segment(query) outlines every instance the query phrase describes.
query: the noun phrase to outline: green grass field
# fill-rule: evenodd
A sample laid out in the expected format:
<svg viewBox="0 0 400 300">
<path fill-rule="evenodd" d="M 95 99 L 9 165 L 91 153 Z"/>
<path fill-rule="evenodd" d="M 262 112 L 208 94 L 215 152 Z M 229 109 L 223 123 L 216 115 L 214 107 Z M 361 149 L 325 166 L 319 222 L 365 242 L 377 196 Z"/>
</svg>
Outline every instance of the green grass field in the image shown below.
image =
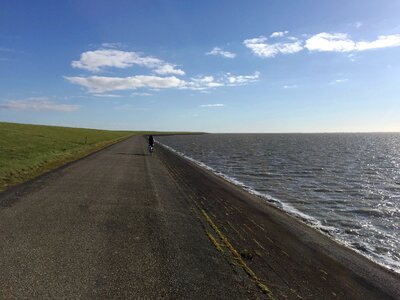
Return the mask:
<svg viewBox="0 0 400 300">
<path fill-rule="evenodd" d="M 146 134 L 143 132 L 114 131 L 74 128 L 8 123 L 4 123 L 0 122 L 0 191 L 7 189 L 9 187 L 27 180 L 64 164 L 70 161 L 75 160 L 97 150 L 134 134 Z"/>
</svg>

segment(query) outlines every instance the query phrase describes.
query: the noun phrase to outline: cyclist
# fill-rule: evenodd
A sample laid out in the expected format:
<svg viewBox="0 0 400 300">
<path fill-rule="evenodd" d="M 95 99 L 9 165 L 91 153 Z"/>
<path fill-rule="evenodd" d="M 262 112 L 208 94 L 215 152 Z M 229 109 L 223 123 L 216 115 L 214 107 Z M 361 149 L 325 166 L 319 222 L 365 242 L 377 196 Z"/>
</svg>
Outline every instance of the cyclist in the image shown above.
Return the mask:
<svg viewBox="0 0 400 300">
<path fill-rule="evenodd" d="M 148 140 L 148 142 L 149 152 L 153 152 L 154 144 L 154 139 L 152 135 L 149 135 Z"/>
</svg>

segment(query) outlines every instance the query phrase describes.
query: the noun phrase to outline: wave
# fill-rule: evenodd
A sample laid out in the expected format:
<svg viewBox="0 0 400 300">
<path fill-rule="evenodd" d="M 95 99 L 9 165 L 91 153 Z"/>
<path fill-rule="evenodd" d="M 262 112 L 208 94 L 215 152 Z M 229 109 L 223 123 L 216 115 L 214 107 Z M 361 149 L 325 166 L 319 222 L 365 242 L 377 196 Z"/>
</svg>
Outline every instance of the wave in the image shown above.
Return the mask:
<svg viewBox="0 0 400 300">
<path fill-rule="evenodd" d="M 249 193 L 256 196 L 261 198 L 277 207 L 291 215 L 292 215 L 300 219 L 304 222 L 326 233 L 336 232 L 338 229 L 331 226 L 327 226 L 323 225 L 320 221 L 315 218 L 300 211 L 291 205 L 266 193 L 262 193 L 247 185 L 235 178 L 218 171 L 202 162 L 195 159 L 175 149 L 160 142 L 157 142 L 169 150 L 205 169 L 233 184 L 240 187 Z"/>
<path fill-rule="evenodd" d="M 280 209 L 286 213 L 299 219 L 308 225 L 334 240 L 340 244 L 355 251 L 371 260 L 372 261 L 390 270 L 400 273 L 400 264 L 387 255 L 376 253 L 370 249 L 368 245 L 363 243 L 362 244 L 349 241 L 342 238 L 341 235 L 342 230 L 336 227 L 323 225 L 320 221 L 313 217 L 300 211 L 291 205 L 275 197 L 266 193 L 262 193 L 249 186 L 237 179 L 221 172 L 211 167 L 206 164 L 191 157 L 159 141 L 156 142 L 174 153 L 209 171 L 223 179 L 264 200 L 274 206 Z M 371 214 L 376 213 L 376 210 L 363 210 L 362 213 Z"/>
</svg>

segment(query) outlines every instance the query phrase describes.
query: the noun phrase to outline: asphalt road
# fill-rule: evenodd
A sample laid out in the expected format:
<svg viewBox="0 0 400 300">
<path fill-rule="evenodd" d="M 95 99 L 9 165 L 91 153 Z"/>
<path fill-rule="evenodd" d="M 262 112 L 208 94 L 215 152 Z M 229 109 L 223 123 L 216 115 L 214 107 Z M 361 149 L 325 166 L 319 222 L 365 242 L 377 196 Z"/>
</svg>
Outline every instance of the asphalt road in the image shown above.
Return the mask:
<svg viewBox="0 0 400 300">
<path fill-rule="evenodd" d="M 284 299 L 378 299 L 399 297 L 399 277 L 368 261 L 357 254 L 336 244 L 326 237 L 248 194 L 169 152 L 157 146 L 154 155 L 147 154 L 145 138 L 133 137 L 62 168 L 0 194 L 0 298 L 61 299 L 259 299 L 267 298 Z"/>
<path fill-rule="evenodd" d="M 254 292 L 254 284 L 243 274 L 235 274 L 231 266 L 213 247 L 193 211 L 195 206 L 189 203 L 156 155 L 150 156 L 146 153 L 145 140 L 141 137 L 134 137 L 15 189 L 0 196 L 0 298 L 37 298 L 66 298 L 70 299 L 87 298 L 133 298 L 138 299 L 171 298 L 213 298 L 242 299 L 247 297 L 248 290 Z"/>
</svg>

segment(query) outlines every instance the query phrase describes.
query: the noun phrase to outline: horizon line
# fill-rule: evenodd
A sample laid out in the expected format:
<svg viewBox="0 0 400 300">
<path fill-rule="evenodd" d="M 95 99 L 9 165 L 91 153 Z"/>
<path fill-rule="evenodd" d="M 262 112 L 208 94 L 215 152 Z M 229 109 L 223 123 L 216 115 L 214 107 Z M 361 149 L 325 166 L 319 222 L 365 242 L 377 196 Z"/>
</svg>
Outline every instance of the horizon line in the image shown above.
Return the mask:
<svg viewBox="0 0 400 300">
<path fill-rule="evenodd" d="M 351 133 L 355 134 L 362 133 L 400 133 L 400 131 L 320 131 L 310 132 L 306 131 L 280 132 L 210 132 L 204 131 L 182 130 L 159 130 L 137 129 L 110 129 L 90 127 L 81 127 L 73 125 L 48 124 L 36 123 L 22 123 L 2 121 L 0 119 L 0 123 L 18 124 L 25 125 L 49 126 L 58 127 L 74 128 L 89 129 L 97 130 L 120 131 L 145 132 L 160 132 L 171 133 L 175 132 L 190 133 L 216 134 L 338 134 Z"/>
</svg>

